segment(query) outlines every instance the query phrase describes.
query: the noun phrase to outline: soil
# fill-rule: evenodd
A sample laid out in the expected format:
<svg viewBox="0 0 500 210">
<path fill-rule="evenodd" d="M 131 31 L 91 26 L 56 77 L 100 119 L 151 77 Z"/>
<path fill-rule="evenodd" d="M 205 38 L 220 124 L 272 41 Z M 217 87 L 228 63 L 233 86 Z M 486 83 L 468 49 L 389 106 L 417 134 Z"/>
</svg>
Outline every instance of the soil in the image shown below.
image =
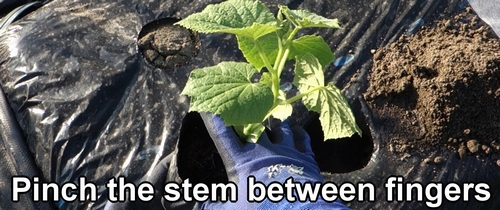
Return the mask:
<svg viewBox="0 0 500 210">
<path fill-rule="evenodd" d="M 374 118 L 380 120 L 383 127 L 382 133 L 387 133 L 390 142 L 388 146 L 390 151 L 399 152 L 424 151 L 440 149 L 448 149 L 455 150 L 460 158 L 470 154 L 497 157 L 500 149 L 500 41 L 494 33 L 471 9 L 467 9 L 449 19 L 440 20 L 430 26 L 424 27 L 414 35 L 401 37 L 398 41 L 385 48 L 378 49 L 374 55 L 374 65 L 369 77 L 369 86 L 364 96 L 373 113 Z"/>
<path fill-rule="evenodd" d="M 160 19 L 148 24 L 144 26 L 141 32 L 137 43 L 140 50 L 145 59 L 156 67 L 164 69 L 178 67 L 187 63 L 198 54 L 200 43 L 196 33 L 177 25 L 172 25 L 178 20 L 174 19 Z"/>
</svg>

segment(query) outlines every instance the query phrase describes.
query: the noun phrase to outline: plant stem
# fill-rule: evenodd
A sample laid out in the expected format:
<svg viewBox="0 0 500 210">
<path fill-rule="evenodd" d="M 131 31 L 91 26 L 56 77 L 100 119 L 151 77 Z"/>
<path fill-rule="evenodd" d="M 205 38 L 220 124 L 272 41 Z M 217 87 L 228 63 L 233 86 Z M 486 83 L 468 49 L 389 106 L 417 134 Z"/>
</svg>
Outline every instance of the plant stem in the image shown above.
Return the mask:
<svg viewBox="0 0 500 210">
<path fill-rule="evenodd" d="M 280 87 L 279 80 L 279 74 L 276 72 L 270 76 L 272 76 L 272 89 L 274 96 L 274 104 L 277 104 L 278 100 Z"/>
<path fill-rule="evenodd" d="M 286 42 L 291 42 L 292 40 L 298 32 L 301 28 L 302 30 L 302 27 L 295 27 L 287 39 Z"/>
<path fill-rule="evenodd" d="M 320 90 L 324 88 L 324 86 L 317 86 L 315 87 L 310 89 L 305 92 L 295 96 L 285 101 L 286 104 L 290 104 L 294 102 L 311 93 L 315 91 Z"/>
<path fill-rule="evenodd" d="M 279 58 L 280 62 L 277 68 L 278 77 L 280 76 L 283 70 L 285 64 L 287 60 L 288 56 L 290 52 L 290 46 L 293 39 L 298 32 L 301 28 L 297 27 L 293 29 L 293 30 L 288 37 L 284 44 L 285 51 L 284 51 L 283 55 L 277 57 L 277 61 Z"/>
<path fill-rule="evenodd" d="M 278 52 L 277 57 L 273 66 L 273 67 L 277 67 L 278 66 L 281 59 L 278 58 L 280 58 L 284 55 L 281 54 L 283 54 L 283 50 L 282 41 L 281 37 L 276 33 L 276 34 L 278 38 Z"/>
<path fill-rule="evenodd" d="M 248 124 L 244 126 L 243 131 L 246 135 L 245 141 L 253 143 L 256 143 L 260 137 L 263 132 L 264 132 L 265 128 L 262 124 L 263 123 L 257 123 L 253 124 Z"/>
<path fill-rule="evenodd" d="M 255 40 L 254 43 L 257 48 L 259 52 L 259 54 L 269 72 L 270 72 L 272 80 L 272 90 L 274 99 L 273 101 L 275 102 L 272 103 L 276 103 L 279 95 L 279 78 L 278 73 L 271 64 L 261 46 L 258 40 Z M 276 83 L 275 81 L 278 77 L 278 84 L 274 84 Z"/>
<path fill-rule="evenodd" d="M 315 87 L 310 89 L 305 92 L 291 98 L 283 102 L 285 104 L 290 104 L 313 92 L 325 88 L 324 86 L 317 86 Z M 278 106 L 280 104 L 275 103 L 273 106 L 264 118 L 264 120 L 269 118 Z"/>
<path fill-rule="evenodd" d="M 271 72 L 271 74 L 276 73 L 276 71 L 271 64 L 261 46 L 259 41 L 257 40 L 254 41 L 255 46 L 257 46 L 259 52 L 259 56 L 260 56 L 269 72 Z"/>
<path fill-rule="evenodd" d="M 278 36 L 278 54 L 275 61 L 274 68 L 267 67 L 269 65 L 270 65 L 269 61 L 265 55 L 262 48 L 258 42 L 259 41 L 254 41 L 258 48 L 260 57 L 262 58 L 272 77 L 272 90 L 274 97 L 274 103 L 272 107 L 264 119 L 266 119 L 270 117 L 274 111 L 278 106 L 279 102 L 278 100 L 280 84 L 280 77 L 287 59 L 290 52 L 290 48 L 291 42 L 295 36 L 301 28 L 297 27 L 292 30 L 292 31 L 287 38 L 284 43 L 280 36 Z M 290 99 L 285 102 L 287 102 L 290 100 L 295 101 L 313 91 L 308 91 L 307 94 L 301 94 Z M 296 99 L 294 98 L 299 97 Z"/>
</svg>

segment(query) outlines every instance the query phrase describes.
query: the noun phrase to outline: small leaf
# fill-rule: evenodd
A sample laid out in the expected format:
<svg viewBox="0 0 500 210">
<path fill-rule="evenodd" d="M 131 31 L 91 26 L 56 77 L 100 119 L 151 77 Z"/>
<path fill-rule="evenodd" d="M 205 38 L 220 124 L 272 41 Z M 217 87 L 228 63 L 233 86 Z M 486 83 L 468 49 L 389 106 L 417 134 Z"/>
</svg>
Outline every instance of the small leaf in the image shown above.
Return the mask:
<svg viewBox="0 0 500 210">
<path fill-rule="evenodd" d="M 252 64 L 260 71 L 265 65 L 259 54 L 259 52 L 257 44 L 259 44 L 271 64 L 275 62 L 278 52 L 278 39 L 275 33 L 264 35 L 255 41 L 252 38 L 237 36 L 239 47 L 243 53 L 248 62 Z M 292 41 L 289 54 L 288 59 L 292 59 L 299 55 L 303 55 L 310 53 L 317 58 L 322 66 L 327 66 L 334 60 L 334 56 L 329 46 L 322 37 L 313 35 L 306 35 Z"/>
<path fill-rule="evenodd" d="M 289 56 L 290 59 L 295 57 L 298 55 L 304 55 L 310 53 L 319 60 L 320 64 L 324 67 L 331 63 L 334 59 L 333 53 L 327 43 L 323 39 L 322 37 L 311 35 L 306 35 L 292 41 L 291 50 Z"/>
<path fill-rule="evenodd" d="M 222 62 L 215 66 L 193 70 L 182 93 L 191 97 L 191 111 L 210 112 L 221 115 L 227 125 L 241 125 L 255 123 L 261 123 L 269 110 L 272 107 L 274 98 L 270 86 L 262 83 L 252 83 L 251 78 L 257 71 L 251 64 L 238 62 Z"/>
<path fill-rule="evenodd" d="M 273 117 L 277 119 L 279 119 L 283 121 L 285 120 L 292 115 L 293 109 L 294 108 L 290 105 L 292 104 L 280 104 L 275 108 L 273 113 L 272 114 Z"/>
<path fill-rule="evenodd" d="M 306 28 L 309 27 L 317 27 L 336 28 L 340 28 L 340 26 L 338 22 L 338 19 L 329 19 L 305 10 L 290 10 L 288 7 L 284 6 L 280 6 L 280 9 L 287 18 L 288 19 L 298 27 Z"/>
<path fill-rule="evenodd" d="M 230 33 L 255 39 L 272 32 L 278 30 L 276 19 L 267 7 L 263 4 L 257 1 L 239 0 L 229 0 L 218 4 L 209 5 L 201 12 L 189 15 L 188 17 L 176 23 L 190 29 L 204 33 Z"/>
<path fill-rule="evenodd" d="M 308 110 L 316 112 L 320 114 L 320 120 L 326 140 L 346 137 L 350 137 L 355 133 L 361 135 L 361 131 L 355 122 L 354 116 L 347 102 L 338 88 L 337 88 L 331 83 L 324 87 L 324 77 L 321 65 L 317 59 L 311 54 L 304 55 L 300 55 L 296 57 L 295 77 L 293 82 L 302 94 L 316 88 L 316 90 L 302 97 L 302 101 Z"/>
<path fill-rule="evenodd" d="M 241 36 L 237 36 L 238 43 L 239 47 L 247 61 L 252 64 L 253 64 L 255 68 L 260 71 L 265 65 L 264 61 L 259 54 L 259 44 L 263 52 L 271 64 L 272 65 L 276 59 L 278 52 L 278 44 L 277 37 L 275 33 L 271 33 L 261 37 L 259 39 L 255 40 L 251 38 Z"/>
<path fill-rule="evenodd" d="M 348 103 L 342 94 L 340 90 L 331 83 L 329 83 L 325 88 L 308 95 L 303 98 L 303 102 L 308 110 L 317 112 L 321 115 L 319 117 L 324 135 L 324 140 L 351 137 L 354 133 L 358 133 L 361 137 L 362 132 L 357 125 L 353 114 Z"/>
<path fill-rule="evenodd" d="M 297 87 L 300 92 L 306 92 L 310 89 L 319 86 L 324 86 L 324 76 L 321 64 L 319 62 L 312 54 L 308 53 L 308 54 L 296 56 L 295 74 L 293 84 Z"/>
<path fill-rule="evenodd" d="M 292 115 L 293 109 L 294 108 L 290 105 L 292 104 L 285 103 L 284 104 L 280 104 L 275 108 L 273 110 L 272 116 L 283 121 L 285 120 Z M 286 99 L 286 95 L 284 91 L 280 90 L 279 93 L 278 99 L 281 101 L 285 101 Z"/>
</svg>

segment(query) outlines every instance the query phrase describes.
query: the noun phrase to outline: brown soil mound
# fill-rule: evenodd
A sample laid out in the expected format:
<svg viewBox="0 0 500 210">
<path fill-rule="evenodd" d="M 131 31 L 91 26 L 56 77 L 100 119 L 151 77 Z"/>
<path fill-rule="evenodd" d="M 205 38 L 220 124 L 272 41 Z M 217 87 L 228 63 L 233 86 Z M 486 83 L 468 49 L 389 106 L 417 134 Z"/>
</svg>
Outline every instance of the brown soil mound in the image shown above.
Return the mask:
<svg viewBox="0 0 500 210">
<path fill-rule="evenodd" d="M 198 54 L 199 46 L 199 41 L 196 33 L 177 25 L 172 25 L 178 20 L 165 18 L 167 19 L 161 19 L 150 23 L 145 26 L 139 35 L 139 38 L 137 44 L 142 54 L 148 62 L 159 68 L 165 69 L 178 67 L 187 63 Z"/>
<path fill-rule="evenodd" d="M 500 150 L 500 41 L 490 28 L 470 9 L 447 20 L 442 20 L 430 27 L 425 27 L 415 35 L 401 38 L 387 48 L 377 50 L 374 56 L 374 65 L 369 80 L 370 85 L 365 95 L 366 100 L 373 111 L 375 119 L 380 119 L 385 133 L 390 140 L 390 149 L 401 152 L 407 152 L 413 148 L 418 150 L 455 149 L 462 158 L 466 153 L 495 154 Z"/>
</svg>

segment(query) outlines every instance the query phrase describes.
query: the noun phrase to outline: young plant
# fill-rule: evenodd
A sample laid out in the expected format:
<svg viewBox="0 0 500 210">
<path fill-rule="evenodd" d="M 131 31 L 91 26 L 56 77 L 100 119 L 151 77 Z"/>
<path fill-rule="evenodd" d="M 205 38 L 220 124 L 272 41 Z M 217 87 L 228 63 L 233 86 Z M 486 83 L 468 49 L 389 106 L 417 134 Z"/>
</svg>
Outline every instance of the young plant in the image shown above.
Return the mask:
<svg viewBox="0 0 500 210">
<path fill-rule="evenodd" d="M 315 27 L 340 28 L 337 19 L 330 19 L 302 10 L 292 10 L 285 6 L 280 6 L 276 18 L 265 5 L 257 1 L 239 0 L 229 0 L 218 4 L 207 6 L 202 12 L 193 14 L 176 23 L 190 29 L 204 33 L 230 33 L 236 35 L 239 48 L 248 62 L 222 62 L 215 66 L 193 70 L 182 93 L 189 96 L 191 100 L 190 109 L 193 111 L 210 112 L 220 115 L 228 126 L 234 126 L 238 134 L 247 141 L 256 142 L 265 129 L 262 123 L 271 116 L 283 120 L 289 117 L 292 113 L 292 103 L 301 99 L 306 108 L 311 111 L 318 112 L 325 139 L 332 139 L 349 137 L 355 133 L 361 135 L 361 131 L 355 122 L 353 114 L 346 100 L 339 89 L 332 83 L 325 84 L 323 70 L 323 66 L 327 65 L 333 61 L 333 55 L 327 43 L 319 36 L 307 35 L 294 39 L 299 29 Z M 293 83 L 301 93 L 291 98 L 286 98 L 286 94 L 280 88 L 280 78 L 286 62 L 291 59 L 295 61 L 294 78 Z M 260 81 L 252 83 L 252 77 L 257 73 L 261 73 Z"/>
</svg>

